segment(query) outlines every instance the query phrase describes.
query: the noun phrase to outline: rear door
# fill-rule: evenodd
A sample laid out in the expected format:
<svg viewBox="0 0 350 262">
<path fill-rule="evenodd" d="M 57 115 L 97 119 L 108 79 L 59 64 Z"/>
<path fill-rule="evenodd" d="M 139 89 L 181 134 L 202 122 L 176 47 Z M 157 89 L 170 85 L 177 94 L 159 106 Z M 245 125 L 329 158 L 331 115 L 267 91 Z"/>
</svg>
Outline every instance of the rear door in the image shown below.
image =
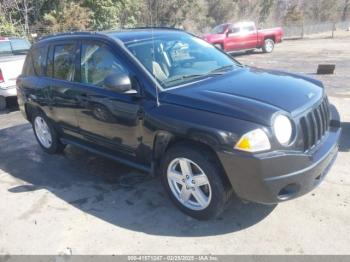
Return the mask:
<svg viewBox="0 0 350 262">
<path fill-rule="evenodd" d="M 253 25 L 245 26 L 241 26 L 235 25 L 237 26 L 231 26 L 233 27 L 229 30 L 228 35 L 226 39 L 226 44 L 227 48 L 229 51 L 233 51 L 256 48 L 257 44 L 257 31 L 256 31 L 254 26 Z"/>
<path fill-rule="evenodd" d="M 50 81 L 48 93 L 50 109 L 52 118 L 56 121 L 65 133 L 74 136 L 78 136 L 78 125 L 75 112 L 78 105 L 78 102 L 76 98 L 76 84 L 74 83 L 76 76 L 76 65 L 78 57 L 77 41 L 72 40 L 68 41 L 61 41 L 51 45 L 50 48 L 47 69 L 47 74 L 50 79 Z"/>
<path fill-rule="evenodd" d="M 243 48 L 243 49 L 247 49 L 256 48 L 257 46 L 257 31 L 254 25 L 247 25 L 249 26 L 244 26 L 241 28 L 241 32 L 242 40 L 241 44 Z"/>
</svg>

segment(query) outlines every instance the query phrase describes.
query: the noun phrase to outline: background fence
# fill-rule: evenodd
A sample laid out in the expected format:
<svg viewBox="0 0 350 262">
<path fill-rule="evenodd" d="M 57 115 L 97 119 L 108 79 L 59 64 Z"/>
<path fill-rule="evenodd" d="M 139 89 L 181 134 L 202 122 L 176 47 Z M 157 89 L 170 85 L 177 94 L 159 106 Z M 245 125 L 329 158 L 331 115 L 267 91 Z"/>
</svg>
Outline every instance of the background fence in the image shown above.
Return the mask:
<svg viewBox="0 0 350 262">
<path fill-rule="evenodd" d="M 304 36 L 323 33 L 329 33 L 329 36 L 333 37 L 333 33 L 339 30 L 346 31 L 348 31 L 350 27 L 350 21 L 344 21 L 346 22 L 341 22 L 337 23 L 327 22 L 315 24 L 297 25 L 289 26 L 285 26 L 283 27 L 285 34 L 285 38 L 290 38 L 299 37 L 303 38 Z"/>
</svg>

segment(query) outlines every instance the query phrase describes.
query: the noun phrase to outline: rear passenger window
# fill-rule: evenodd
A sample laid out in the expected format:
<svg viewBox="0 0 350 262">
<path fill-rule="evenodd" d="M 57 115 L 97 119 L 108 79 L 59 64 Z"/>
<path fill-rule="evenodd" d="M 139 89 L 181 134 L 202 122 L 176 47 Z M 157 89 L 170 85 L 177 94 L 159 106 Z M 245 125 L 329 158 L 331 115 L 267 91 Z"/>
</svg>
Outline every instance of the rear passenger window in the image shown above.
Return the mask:
<svg viewBox="0 0 350 262">
<path fill-rule="evenodd" d="M 33 63 L 33 67 L 35 75 L 40 76 L 44 76 L 45 74 L 45 69 L 47 53 L 47 46 L 43 47 L 34 48 L 31 53 Z"/>
<path fill-rule="evenodd" d="M 101 87 L 104 87 L 104 79 L 108 76 L 115 73 L 128 72 L 121 63 L 106 46 L 96 43 L 85 43 L 82 45 L 81 58 L 81 82 Z"/>
<path fill-rule="evenodd" d="M 254 29 L 254 26 L 246 26 L 242 28 L 242 31 L 246 32 L 250 32 L 254 31 L 255 27 Z"/>
<path fill-rule="evenodd" d="M 63 45 L 58 45 L 54 47 L 53 76 L 54 78 L 59 79 L 70 81 L 74 81 L 75 67 L 75 44 L 67 44 Z"/>
</svg>

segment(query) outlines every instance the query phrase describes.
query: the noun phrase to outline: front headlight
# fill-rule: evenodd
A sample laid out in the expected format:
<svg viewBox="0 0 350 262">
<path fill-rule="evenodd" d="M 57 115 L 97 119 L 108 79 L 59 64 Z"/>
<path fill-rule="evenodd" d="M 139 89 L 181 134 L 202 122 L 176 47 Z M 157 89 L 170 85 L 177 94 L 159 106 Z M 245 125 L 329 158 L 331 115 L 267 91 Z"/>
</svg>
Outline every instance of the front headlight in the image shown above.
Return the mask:
<svg viewBox="0 0 350 262">
<path fill-rule="evenodd" d="M 273 127 L 275 135 L 279 143 L 283 145 L 287 145 L 290 143 L 292 136 L 293 131 L 293 127 L 290 119 L 286 116 L 281 114 L 282 115 L 278 115 L 274 120 Z"/>
<path fill-rule="evenodd" d="M 236 144 L 234 148 L 238 150 L 250 152 L 254 152 L 263 151 L 271 149 L 271 145 L 268 137 L 266 133 L 261 129 L 255 129 L 243 135 L 240 139 Z"/>
</svg>

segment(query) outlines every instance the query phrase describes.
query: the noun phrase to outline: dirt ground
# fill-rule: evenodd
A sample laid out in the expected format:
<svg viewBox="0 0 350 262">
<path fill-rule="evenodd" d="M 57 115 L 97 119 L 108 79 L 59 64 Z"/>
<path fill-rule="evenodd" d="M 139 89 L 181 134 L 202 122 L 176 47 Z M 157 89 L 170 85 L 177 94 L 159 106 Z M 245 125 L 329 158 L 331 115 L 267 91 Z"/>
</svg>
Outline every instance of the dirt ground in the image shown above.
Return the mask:
<svg viewBox="0 0 350 262">
<path fill-rule="evenodd" d="M 316 189 L 307 195 L 295 200 L 272 206 L 268 206 L 251 203 L 243 203 L 237 199 L 233 200 L 221 217 L 213 221 L 200 222 L 186 216 L 174 208 L 162 188 L 159 181 L 135 170 L 68 145 L 63 155 L 46 155 L 39 147 L 35 140 L 31 127 L 16 110 L 0 113 L 0 254 L 350 254 L 350 248 L 350 113 L 350 36 L 337 39 L 320 39 L 287 41 L 277 46 L 274 54 L 235 54 L 236 59 L 248 65 L 309 74 L 324 81 L 331 102 L 335 104 L 341 113 L 343 130 L 338 159 L 323 183 Z M 336 63 L 336 75 L 320 76 L 314 75 L 318 63 Z"/>
</svg>

